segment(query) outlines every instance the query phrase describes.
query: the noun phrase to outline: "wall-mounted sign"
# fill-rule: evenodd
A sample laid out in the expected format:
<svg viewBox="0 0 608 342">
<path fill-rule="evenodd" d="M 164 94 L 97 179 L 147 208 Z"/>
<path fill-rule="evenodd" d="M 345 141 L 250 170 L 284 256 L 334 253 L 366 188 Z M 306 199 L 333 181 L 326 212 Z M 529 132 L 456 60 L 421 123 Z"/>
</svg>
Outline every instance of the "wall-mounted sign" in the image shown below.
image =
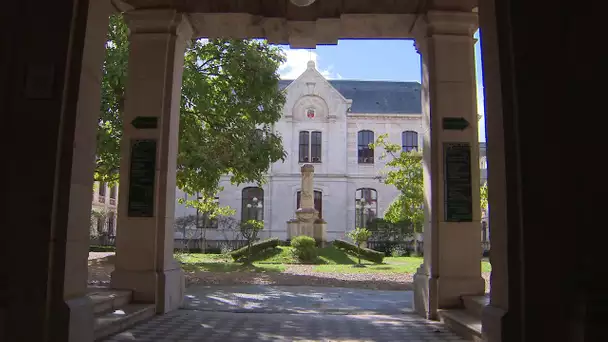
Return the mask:
<svg viewBox="0 0 608 342">
<path fill-rule="evenodd" d="M 132 126 L 138 129 L 153 129 L 157 128 L 158 122 L 158 117 L 142 116 L 137 116 L 136 118 L 131 121 Z"/>
<path fill-rule="evenodd" d="M 471 165 L 471 145 L 468 143 L 444 143 L 443 147 L 444 153 L 444 176 L 445 190 L 444 194 L 445 206 L 444 214 L 446 222 L 472 222 L 473 216 L 472 198 Z"/>
<path fill-rule="evenodd" d="M 465 118 L 461 117 L 444 117 L 442 121 L 442 128 L 445 130 L 463 130 L 469 126 L 469 123 Z"/>
<path fill-rule="evenodd" d="M 135 139 L 131 141 L 131 155 L 129 175 L 128 217 L 154 217 L 155 176 L 156 152 L 157 147 L 156 140 L 149 139 L 143 140 Z"/>
</svg>

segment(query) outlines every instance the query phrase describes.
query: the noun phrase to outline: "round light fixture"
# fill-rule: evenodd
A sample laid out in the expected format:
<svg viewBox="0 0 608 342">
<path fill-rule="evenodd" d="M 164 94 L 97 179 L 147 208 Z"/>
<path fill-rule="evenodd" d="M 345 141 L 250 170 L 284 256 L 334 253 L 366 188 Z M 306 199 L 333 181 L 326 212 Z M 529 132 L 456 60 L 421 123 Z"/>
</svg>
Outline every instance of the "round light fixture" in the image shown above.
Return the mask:
<svg viewBox="0 0 608 342">
<path fill-rule="evenodd" d="M 292 4 L 293 4 L 300 7 L 305 7 L 310 5 L 316 1 L 314 0 L 290 0 Z"/>
</svg>

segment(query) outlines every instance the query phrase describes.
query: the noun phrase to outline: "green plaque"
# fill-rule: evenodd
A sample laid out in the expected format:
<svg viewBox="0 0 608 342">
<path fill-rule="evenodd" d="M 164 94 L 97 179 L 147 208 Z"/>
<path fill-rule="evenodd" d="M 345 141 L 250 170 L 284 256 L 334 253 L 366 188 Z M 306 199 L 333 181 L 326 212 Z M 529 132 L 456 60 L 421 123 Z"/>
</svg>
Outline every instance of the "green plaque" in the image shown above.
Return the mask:
<svg viewBox="0 0 608 342">
<path fill-rule="evenodd" d="M 445 191 L 444 193 L 445 207 L 444 213 L 446 222 L 472 222 L 473 217 L 472 196 L 471 167 L 471 147 L 469 143 L 444 143 L 443 147 L 444 153 L 444 173 Z"/>
<path fill-rule="evenodd" d="M 131 141 L 131 157 L 129 183 L 128 208 L 128 217 L 154 217 L 154 200 L 156 152 L 156 140 L 149 139 L 145 140 L 135 139 Z"/>
</svg>

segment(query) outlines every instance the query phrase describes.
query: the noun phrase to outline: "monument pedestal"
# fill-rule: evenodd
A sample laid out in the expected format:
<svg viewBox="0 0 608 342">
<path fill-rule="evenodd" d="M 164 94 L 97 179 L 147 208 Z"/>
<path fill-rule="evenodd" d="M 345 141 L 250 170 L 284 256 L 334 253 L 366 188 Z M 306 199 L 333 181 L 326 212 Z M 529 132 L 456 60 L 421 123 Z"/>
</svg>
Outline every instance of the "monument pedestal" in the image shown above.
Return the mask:
<svg viewBox="0 0 608 342">
<path fill-rule="evenodd" d="M 314 208 L 313 185 L 313 180 L 314 166 L 310 164 L 304 164 L 301 169 L 302 176 L 301 195 L 301 207 L 296 210 L 296 219 L 293 219 L 287 222 L 287 227 L 288 239 L 292 239 L 297 236 L 303 235 L 313 237 L 317 242 L 317 244 L 322 245 L 326 239 L 326 229 L 327 223 L 323 220 L 319 218 L 319 212 Z"/>
</svg>

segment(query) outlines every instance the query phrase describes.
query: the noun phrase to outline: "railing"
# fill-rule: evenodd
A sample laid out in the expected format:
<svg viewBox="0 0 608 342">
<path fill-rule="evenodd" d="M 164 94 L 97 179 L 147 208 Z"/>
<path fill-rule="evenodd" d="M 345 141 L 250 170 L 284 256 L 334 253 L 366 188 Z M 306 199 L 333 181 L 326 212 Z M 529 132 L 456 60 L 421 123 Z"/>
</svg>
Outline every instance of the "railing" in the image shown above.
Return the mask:
<svg viewBox="0 0 608 342">
<path fill-rule="evenodd" d="M 390 256 L 393 249 L 399 248 L 408 252 L 409 253 L 415 252 L 417 250 L 421 255 L 423 250 L 423 242 L 411 240 L 412 241 L 403 241 L 399 242 L 391 241 L 367 241 L 367 248 L 382 252 Z"/>
<path fill-rule="evenodd" d="M 414 249 L 415 243 L 417 244 L 417 251 L 421 256 L 423 252 L 424 241 L 415 241 L 413 240 L 409 241 L 402 242 L 386 241 L 367 241 L 367 248 L 382 252 L 389 256 L 394 248 L 399 247 L 404 250 L 410 253 L 414 252 L 416 249 Z M 490 241 L 481 241 L 482 252 L 484 256 L 488 254 L 490 250 Z"/>
<path fill-rule="evenodd" d="M 174 247 L 180 249 L 203 249 L 203 246 L 205 246 L 205 250 L 210 251 L 219 252 L 223 249 L 221 248 L 233 250 L 246 246 L 247 242 L 244 240 L 212 240 L 194 239 L 174 238 Z"/>
<path fill-rule="evenodd" d="M 98 202 L 101 203 L 105 203 L 105 196 L 100 196 L 102 195 L 98 196 Z"/>
<path fill-rule="evenodd" d="M 110 205 L 116 205 L 116 199 L 114 198 L 110 198 L 110 203 L 109 201 Z"/>
<path fill-rule="evenodd" d="M 115 242 L 116 236 L 112 235 L 98 235 L 100 236 L 90 237 L 90 245 L 107 246 L 115 246 Z"/>
</svg>

